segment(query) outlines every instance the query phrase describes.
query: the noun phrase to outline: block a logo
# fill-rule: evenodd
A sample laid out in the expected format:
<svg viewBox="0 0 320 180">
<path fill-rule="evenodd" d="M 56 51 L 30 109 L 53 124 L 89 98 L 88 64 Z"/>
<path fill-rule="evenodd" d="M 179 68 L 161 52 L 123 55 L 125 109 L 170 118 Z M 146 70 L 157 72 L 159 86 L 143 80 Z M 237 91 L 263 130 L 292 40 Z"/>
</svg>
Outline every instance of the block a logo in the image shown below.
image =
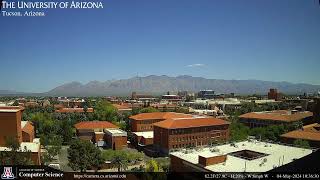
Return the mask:
<svg viewBox="0 0 320 180">
<path fill-rule="evenodd" d="M 3 170 L 3 172 L 1 176 L 1 179 L 14 179 L 15 177 L 12 171 L 12 167 L 4 167 Z"/>
</svg>

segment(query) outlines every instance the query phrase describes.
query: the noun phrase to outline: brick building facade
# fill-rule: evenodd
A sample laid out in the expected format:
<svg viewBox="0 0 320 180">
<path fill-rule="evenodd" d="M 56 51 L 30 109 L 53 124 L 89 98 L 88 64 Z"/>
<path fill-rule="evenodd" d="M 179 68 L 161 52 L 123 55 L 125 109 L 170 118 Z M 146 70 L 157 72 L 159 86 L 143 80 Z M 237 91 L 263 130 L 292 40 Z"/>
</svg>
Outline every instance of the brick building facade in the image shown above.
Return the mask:
<svg viewBox="0 0 320 180">
<path fill-rule="evenodd" d="M 205 118 L 183 118 L 169 119 L 154 124 L 154 147 L 164 154 L 168 154 L 171 150 L 192 147 L 201 146 L 205 146 L 211 143 L 225 141 L 229 139 L 229 123 L 226 121 L 220 119 L 204 117 Z"/>
<path fill-rule="evenodd" d="M 192 116 L 193 115 L 179 113 L 169 112 L 155 112 L 151 113 L 143 113 L 135 115 L 130 117 L 131 130 L 132 132 L 151 131 L 153 130 L 153 124 L 167 119 L 174 118 L 191 118 Z"/>
<path fill-rule="evenodd" d="M 263 127 L 273 125 L 279 125 L 283 124 L 288 125 L 293 124 L 291 123 L 301 122 L 306 125 L 306 124 L 310 124 L 313 123 L 313 113 L 308 111 L 302 111 L 302 112 L 283 110 L 278 110 L 276 111 L 255 112 L 253 112 L 244 114 L 240 116 L 239 117 L 239 122 L 240 122 L 251 128 L 259 127 Z"/>
<path fill-rule="evenodd" d="M 41 153 L 40 148 L 40 140 L 35 138 L 34 128 L 31 122 L 25 121 L 21 121 L 22 118 L 23 108 L 16 106 L 11 106 L 9 107 L 0 107 L 0 124 L 1 122 L 0 129 L 0 151 L 11 151 L 8 149 L 6 141 L 11 138 L 18 142 L 20 146 L 20 153 L 26 153 L 22 151 L 26 150 L 30 152 L 30 157 L 34 165 L 41 165 L 40 158 Z"/>
<path fill-rule="evenodd" d="M 277 89 L 270 89 L 268 93 L 268 99 L 273 99 L 277 101 L 281 99 L 282 98 L 280 93 L 279 93 Z"/>
<path fill-rule="evenodd" d="M 80 139 L 92 141 L 90 142 L 97 144 L 97 146 L 102 147 L 110 148 L 116 150 L 121 149 L 125 147 L 127 147 L 127 134 L 126 132 L 119 129 L 119 127 L 109 122 L 105 121 L 85 121 L 75 124 L 76 132 L 77 135 Z"/>
<path fill-rule="evenodd" d="M 0 118 L 1 122 L 0 131 L 0 146 L 5 146 L 6 144 L 6 138 L 13 138 L 19 142 L 20 144 L 22 141 L 21 121 L 23 110 L 18 107 L 1 107 L 0 110 Z"/>
</svg>

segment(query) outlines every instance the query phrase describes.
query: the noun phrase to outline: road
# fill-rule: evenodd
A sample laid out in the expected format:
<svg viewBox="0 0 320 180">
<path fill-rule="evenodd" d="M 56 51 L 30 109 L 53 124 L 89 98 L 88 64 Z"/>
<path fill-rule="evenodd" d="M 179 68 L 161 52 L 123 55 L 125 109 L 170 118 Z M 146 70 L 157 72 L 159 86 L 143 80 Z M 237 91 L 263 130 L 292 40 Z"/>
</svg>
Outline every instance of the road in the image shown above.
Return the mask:
<svg viewBox="0 0 320 180">
<path fill-rule="evenodd" d="M 69 146 L 62 146 L 59 156 L 58 155 L 59 159 L 60 169 L 65 172 L 68 172 L 73 171 L 68 165 L 68 154 L 67 150 Z"/>
</svg>

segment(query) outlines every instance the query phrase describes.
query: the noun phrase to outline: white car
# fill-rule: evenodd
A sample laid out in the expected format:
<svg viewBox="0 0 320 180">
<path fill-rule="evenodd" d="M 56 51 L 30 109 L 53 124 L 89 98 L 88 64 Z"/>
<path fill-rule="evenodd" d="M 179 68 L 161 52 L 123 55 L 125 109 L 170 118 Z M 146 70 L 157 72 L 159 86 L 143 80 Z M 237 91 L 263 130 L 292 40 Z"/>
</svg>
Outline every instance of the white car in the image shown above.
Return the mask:
<svg viewBox="0 0 320 180">
<path fill-rule="evenodd" d="M 49 164 L 48 167 L 49 167 L 60 170 L 60 165 L 55 163 L 51 163 L 53 164 Z"/>
</svg>

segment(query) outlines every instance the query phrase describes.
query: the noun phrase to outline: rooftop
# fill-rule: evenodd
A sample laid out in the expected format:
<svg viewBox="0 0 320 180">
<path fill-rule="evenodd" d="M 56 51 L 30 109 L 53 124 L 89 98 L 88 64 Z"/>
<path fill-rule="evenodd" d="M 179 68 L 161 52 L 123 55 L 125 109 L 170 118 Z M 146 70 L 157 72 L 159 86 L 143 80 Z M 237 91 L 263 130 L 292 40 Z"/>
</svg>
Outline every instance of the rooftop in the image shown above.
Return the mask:
<svg viewBox="0 0 320 180">
<path fill-rule="evenodd" d="M 194 117 L 192 118 L 175 118 L 169 119 L 155 123 L 154 126 L 156 126 L 168 129 L 185 128 L 208 126 L 225 125 L 229 124 L 229 122 L 219 119 L 211 117 Z"/>
<path fill-rule="evenodd" d="M 142 132 L 131 132 L 137 136 L 139 136 L 143 137 L 147 139 L 155 137 L 154 136 L 154 132 L 152 131 L 146 131 Z"/>
<path fill-rule="evenodd" d="M 33 134 L 34 132 L 34 128 L 33 124 L 29 121 L 21 121 L 21 128 L 23 132 L 25 132 L 29 134 Z"/>
<path fill-rule="evenodd" d="M 132 116 L 130 116 L 130 119 L 138 120 L 142 120 L 159 119 L 163 119 L 163 120 L 171 118 L 192 118 L 193 116 L 189 114 L 178 113 L 170 112 L 155 112 L 151 113 L 143 113 Z"/>
<path fill-rule="evenodd" d="M 107 121 L 82 121 L 84 122 L 80 122 L 74 125 L 76 129 L 103 129 L 114 128 L 118 128 L 117 126 Z"/>
<path fill-rule="evenodd" d="M 308 111 L 298 112 L 292 113 L 291 111 L 285 110 L 276 110 L 278 111 L 273 111 L 255 112 L 247 113 L 240 116 L 238 117 L 242 118 L 253 119 L 272 120 L 279 121 L 291 122 L 298 121 L 305 118 L 313 116 L 313 113 Z"/>
<path fill-rule="evenodd" d="M 111 104 L 118 110 L 131 110 L 132 109 L 132 105 L 126 104 Z"/>
<path fill-rule="evenodd" d="M 24 108 L 19 106 L 0 106 L 0 112 L 20 112 L 18 111 L 24 110 Z"/>
<path fill-rule="evenodd" d="M 320 124 L 316 123 L 313 124 L 304 126 L 303 125 L 303 129 L 299 130 L 295 130 L 282 135 L 280 136 L 282 137 L 296 139 L 301 139 L 315 141 L 320 141 Z"/>
<path fill-rule="evenodd" d="M 171 155 L 178 157 L 184 160 L 193 164 L 198 164 L 199 160 L 199 156 L 206 157 L 212 157 L 224 155 L 227 155 L 227 158 L 225 162 L 211 165 L 204 167 L 204 168 L 213 172 L 265 172 L 269 171 L 273 169 L 277 166 L 281 166 L 289 163 L 295 160 L 295 159 L 299 159 L 312 153 L 312 150 L 282 145 L 256 141 L 248 142 L 250 141 L 244 141 L 242 142 L 235 143 L 235 146 L 228 144 L 218 146 L 209 148 L 209 147 L 197 150 L 194 149 L 190 152 L 186 154 L 185 151 L 172 152 Z M 251 151 L 259 153 L 266 155 L 262 156 L 255 159 L 253 158 L 249 160 L 239 157 L 233 156 L 235 152 L 243 151 L 246 150 Z"/>
<path fill-rule="evenodd" d="M 106 129 L 105 132 L 112 135 L 113 136 L 127 136 L 127 132 L 124 131 L 119 129 Z"/>
<path fill-rule="evenodd" d="M 21 129 L 23 129 L 28 122 L 29 121 L 21 121 Z"/>
<path fill-rule="evenodd" d="M 25 149 L 32 152 L 39 152 L 40 150 L 40 140 L 37 138 L 32 141 L 34 142 L 22 142 L 20 145 L 20 151 L 24 151 Z M 0 151 L 10 151 L 10 148 L 6 147 L 0 147 Z"/>
</svg>

